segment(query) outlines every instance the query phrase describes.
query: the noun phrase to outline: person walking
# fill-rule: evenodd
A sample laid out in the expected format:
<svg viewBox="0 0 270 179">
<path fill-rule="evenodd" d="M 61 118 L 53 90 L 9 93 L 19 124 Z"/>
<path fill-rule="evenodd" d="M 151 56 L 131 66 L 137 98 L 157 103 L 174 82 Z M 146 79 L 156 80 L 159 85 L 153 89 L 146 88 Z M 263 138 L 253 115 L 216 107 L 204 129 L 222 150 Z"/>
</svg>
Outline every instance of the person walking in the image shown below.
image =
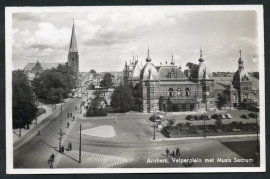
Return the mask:
<svg viewBox="0 0 270 179">
<path fill-rule="evenodd" d="M 72 143 L 70 141 L 70 152 L 72 149 Z"/>
<path fill-rule="evenodd" d="M 67 123 L 67 128 L 69 128 L 69 123 Z"/>
<path fill-rule="evenodd" d="M 168 157 L 169 151 L 168 147 L 166 150 L 167 157 Z"/>
<path fill-rule="evenodd" d="M 38 136 L 42 135 L 40 134 L 40 130 L 38 130 L 37 136 Z"/>
<path fill-rule="evenodd" d="M 180 150 L 177 145 L 176 152 L 176 156 L 180 156 Z"/>
<path fill-rule="evenodd" d="M 75 118 L 73 115 L 73 122 Z"/>
<path fill-rule="evenodd" d="M 62 146 L 62 154 L 64 154 L 64 146 Z"/>
<path fill-rule="evenodd" d="M 54 155 L 53 153 L 50 157 L 50 161 L 49 159 L 50 163 L 52 163 L 54 162 Z"/>
<path fill-rule="evenodd" d="M 70 117 L 72 117 L 72 113 L 70 113 Z"/>
</svg>

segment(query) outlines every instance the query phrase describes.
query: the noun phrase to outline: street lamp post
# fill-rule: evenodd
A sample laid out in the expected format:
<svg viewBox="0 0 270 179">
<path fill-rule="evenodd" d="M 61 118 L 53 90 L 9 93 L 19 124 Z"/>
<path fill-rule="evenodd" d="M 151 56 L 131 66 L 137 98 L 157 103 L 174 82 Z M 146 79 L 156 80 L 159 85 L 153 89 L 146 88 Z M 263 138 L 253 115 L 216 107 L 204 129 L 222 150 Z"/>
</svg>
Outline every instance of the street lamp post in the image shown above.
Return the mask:
<svg viewBox="0 0 270 179">
<path fill-rule="evenodd" d="M 204 112 L 204 138 L 206 138 L 206 131 L 205 120 L 206 116 Z"/>
<path fill-rule="evenodd" d="M 20 114 L 20 124 L 19 137 L 21 137 L 21 128 L 22 116 L 21 118 L 22 114 L 22 110 L 21 109 L 19 110 Z"/>
<path fill-rule="evenodd" d="M 62 132 L 62 124 L 61 126 L 62 122 L 62 94 L 60 94 L 61 98 L 61 112 L 60 125 L 60 131 L 59 144 L 59 153 L 61 150 L 61 146 Z"/>
<path fill-rule="evenodd" d="M 155 108 L 152 104 L 152 106 L 154 110 L 153 114 L 154 112 L 154 127 L 153 125 L 154 133 L 153 140 L 155 140 L 155 128 L 156 124 L 155 126 L 156 119 L 155 114 Z"/>
</svg>

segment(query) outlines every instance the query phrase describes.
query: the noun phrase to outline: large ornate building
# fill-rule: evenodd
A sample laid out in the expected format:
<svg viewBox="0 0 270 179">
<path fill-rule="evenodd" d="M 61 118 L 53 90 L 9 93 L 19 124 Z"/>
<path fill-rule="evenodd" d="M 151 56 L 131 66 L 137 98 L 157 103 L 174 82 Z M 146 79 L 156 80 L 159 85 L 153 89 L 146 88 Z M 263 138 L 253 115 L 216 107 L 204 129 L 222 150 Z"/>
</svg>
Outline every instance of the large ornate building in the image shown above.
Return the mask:
<svg viewBox="0 0 270 179">
<path fill-rule="evenodd" d="M 133 88 L 135 100 L 135 110 L 146 112 L 151 112 L 155 110 L 168 112 L 173 111 L 186 111 L 213 110 L 219 108 L 218 106 L 220 97 L 225 94 L 230 98 L 229 103 L 222 108 L 247 108 L 253 105 L 259 104 L 259 94 L 258 81 L 256 78 L 250 77 L 248 73 L 245 71 L 240 51 L 240 57 L 238 62 L 239 68 L 233 77 L 212 77 L 212 74 L 209 68 L 204 62 L 201 51 L 198 65 L 187 76 L 181 71 L 181 67 L 176 66 L 172 58 L 170 65 L 165 65 L 155 66 L 152 62 L 152 60 L 149 55 L 149 49 L 148 51 L 148 55 L 146 59 L 146 63 L 142 69 L 138 63 L 138 59 L 132 62 L 128 66 L 126 62 L 123 72 L 124 78 L 124 84 L 130 84 Z"/>
</svg>

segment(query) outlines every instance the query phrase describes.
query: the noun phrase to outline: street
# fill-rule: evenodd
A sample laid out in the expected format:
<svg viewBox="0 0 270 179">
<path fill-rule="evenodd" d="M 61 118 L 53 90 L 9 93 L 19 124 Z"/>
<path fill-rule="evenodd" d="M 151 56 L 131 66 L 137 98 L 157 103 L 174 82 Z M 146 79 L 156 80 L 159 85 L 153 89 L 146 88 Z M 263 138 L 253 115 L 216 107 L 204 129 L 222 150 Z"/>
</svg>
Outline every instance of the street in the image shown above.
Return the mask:
<svg viewBox="0 0 270 179">
<path fill-rule="evenodd" d="M 143 167 L 147 168 L 156 167 L 184 167 L 182 163 L 173 162 L 174 156 L 170 155 L 167 157 L 165 151 L 167 147 L 171 153 L 178 146 L 181 152 L 181 158 L 185 159 L 192 158 L 200 158 L 203 162 L 193 164 L 197 167 L 205 167 L 218 166 L 222 167 L 243 166 L 256 166 L 251 162 L 244 163 L 226 162 L 204 162 L 205 159 L 220 158 L 244 158 L 234 152 L 222 144 L 219 140 L 225 140 L 224 138 L 218 139 L 209 139 L 175 140 L 153 141 L 153 124 L 148 121 L 146 116 L 150 116 L 152 114 L 123 114 L 111 113 L 105 117 L 84 117 L 74 110 L 81 102 L 86 100 L 86 95 L 83 95 L 82 99 L 76 98 L 71 100 L 64 105 L 61 124 L 64 135 L 60 143 L 67 149 L 68 143 L 72 142 L 72 151 L 65 150 L 64 154 L 58 153 L 59 141 L 59 137 L 61 113 L 58 111 L 58 115 L 50 118 L 48 123 L 41 131 L 41 136 L 33 135 L 14 148 L 14 168 L 49 168 L 48 160 L 53 153 L 55 156 L 54 168 L 71 168 L 122 167 L 126 168 L 133 167 L 139 168 Z M 82 162 L 79 164 L 79 128 L 82 124 L 82 130 L 93 128 L 106 125 L 112 126 L 117 136 L 110 138 L 104 138 L 86 135 L 82 135 Z M 255 141 L 257 137 L 234 137 L 232 138 L 227 138 L 225 142 Z M 155 159 L 166 159 L 170 163 L 154 163 Z M 156 139 L 166 139 L 161 133 L 156 132 Z M 67 117 L 67 113 L 72 113 L 75 117 L 75 121 Z M 117 115 L 117 122 L 114 121 Z M 66 127 L 69 122 L 69 128 Z"/>
</svg>

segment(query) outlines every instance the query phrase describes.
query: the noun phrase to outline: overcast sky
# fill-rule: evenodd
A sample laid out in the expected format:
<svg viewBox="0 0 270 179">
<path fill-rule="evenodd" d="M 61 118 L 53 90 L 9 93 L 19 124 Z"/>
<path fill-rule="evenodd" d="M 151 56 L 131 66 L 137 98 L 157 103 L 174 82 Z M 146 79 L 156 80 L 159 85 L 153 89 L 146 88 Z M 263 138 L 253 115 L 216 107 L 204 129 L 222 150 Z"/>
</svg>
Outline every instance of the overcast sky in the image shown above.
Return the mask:
<svg viewBox="0 0 270 179">
<path fill-rule="evenodd" d="M 80 71 L 90 71 L 92 68 L 99 72 L 106 71 L 120 71 L 124 68 L 125 60 L 129 62 L 132 58 L 133 54 L 139 57 L 139 62 L 145 64 L 148 45 L 150 50 L 150 57 L 155 65 L 163 64 L 167 61 L 170 62 L 173 54 L 176 65 L 184 67 L 184 70 L 187 62 L 198 63 L 200 46 L 202 47 L 205 63 L 209 66 L 211 71 L 236 71 L 238 67 L 239 50 L 242 50 L 242 57 L 246 71 L 257 71 L 257 62 L 253 62 L 253 56 L 258 54 L 257 16 L 255 11 L 208 11 L 186 12 L 175 9 L 161 8 L 150 9 L 137 7 L 138 8 L 118 8 L 117 10 L 99 7 L 88 11 L 72 12 L 33 12 L 13 13 L 12 20 L 12 29 L 13 47 L 12 51 L 13 59 L 13 69 L 23 69 L 27 63 L 32 63 L 37 61 L 51 63 L 61 63 L 66 62 L 70 43 L 72 23 L 74 17 L 75 28 L 80 60 Z"/>
</svg>

